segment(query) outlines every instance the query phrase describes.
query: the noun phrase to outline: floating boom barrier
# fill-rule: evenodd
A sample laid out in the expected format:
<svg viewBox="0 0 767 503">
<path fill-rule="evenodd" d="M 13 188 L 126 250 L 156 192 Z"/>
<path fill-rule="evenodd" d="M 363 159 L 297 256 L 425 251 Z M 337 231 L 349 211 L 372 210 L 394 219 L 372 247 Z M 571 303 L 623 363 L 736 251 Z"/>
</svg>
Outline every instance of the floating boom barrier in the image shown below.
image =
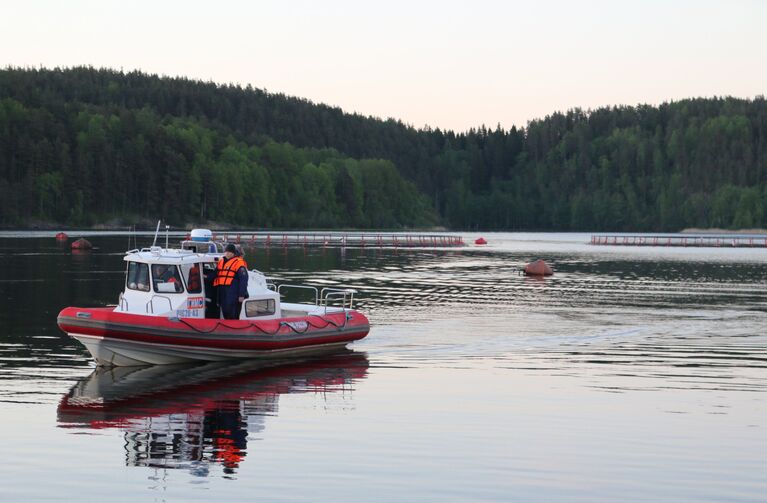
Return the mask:
<svg viewBox="0 0 767 503">
<path fill-rule="evenodd" d="M 591 235 L 591 245 L 630 246 L 693 247 L 742 247 L 767 248 L 767 235 L 649 235 Z"/>
<path fill-rule="evenodd" d="M 220 233 L 214 234 L 213 239 L 240 244 L 244 246 L 262 247 L 356 247 L 363 248 L 368 247 L 389 248 L 412 247 L 457 247 L 466 246 L 461 235 L 435 234 L 383 233 L 349 233 L 327 232 L 306 232 L 298 233 L 294 232 L 276 233 L 258 232 L 260 233 Z"/>
</svg>

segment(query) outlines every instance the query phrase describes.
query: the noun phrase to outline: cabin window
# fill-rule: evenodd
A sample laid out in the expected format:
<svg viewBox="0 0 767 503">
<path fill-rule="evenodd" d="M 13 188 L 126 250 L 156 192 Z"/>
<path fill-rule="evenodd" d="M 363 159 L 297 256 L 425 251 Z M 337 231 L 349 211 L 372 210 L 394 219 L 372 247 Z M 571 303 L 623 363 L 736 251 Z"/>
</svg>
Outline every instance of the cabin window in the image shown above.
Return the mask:
<svg viewBox="0 0 767 503">
<path fill-rule="evenodd" d="M 128 289 L 143 291 L 150 291 L 149 276 L 149 269 L 147 264 L 135 262 L 129 262 L 126 279 L 126 285 Z"/>
<path fill-rule="evenodd" d="M 275 303 L 274 299 L 258 299 L 256 300 L 249 300 L 245 302 L 246 317 L 255 317 L 273 315 L 275 312 Z"/>
<path fill-rule="evenodd" d="M 152 274 L 154 289 L 155 292 L 160 293 L 178 293 L 183 292 L 183 287 L 177 266 L 176 265 L 162 264 L 152 264 Z"/>
<path fill-rule="evenodd" d="M 202 286 L 200 270 L 200 264 L 196 263 L 192 264 L 181 264 L 181 271 L 186 283 L 188 293 L 202 293 Z"/>
</svg>

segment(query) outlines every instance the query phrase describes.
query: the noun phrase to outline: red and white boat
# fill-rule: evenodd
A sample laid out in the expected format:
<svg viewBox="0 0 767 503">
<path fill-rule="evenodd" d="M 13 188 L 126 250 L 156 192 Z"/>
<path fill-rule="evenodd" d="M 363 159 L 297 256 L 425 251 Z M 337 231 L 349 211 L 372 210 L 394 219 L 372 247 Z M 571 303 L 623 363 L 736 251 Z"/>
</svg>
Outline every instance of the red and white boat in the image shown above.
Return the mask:
<svg viewBox="0 0 767 503">
<path fill-rule="evenodd" d="M 181 250 L 156 247 L 128 251 L 124 259 L 127 263 L 124 289 L 116 306 L 91 308 L 69 307 L 62 310 L 57 318 L 59 327 L 86 347 L 100 366 L 125 366 L 239 359 L 285 357 L 334 351 L 366 336 L 369 331 L 368 318 L 352 308 L 355 290 L 291 285 L 274 285 L 258 270 L 249 271 L 248 298 L 243 302 L 239 319 L 225 320 L 211 313 L 210 302 L 212 295 L 204 278 L 213 271 L 220 254 L 216 246 L 210 246 L 210 231 L 196 229 Z M 301 288 L 314 295 L 314 303 L 281 303 L 281 294 L 288 290 Z"/>
</svg>

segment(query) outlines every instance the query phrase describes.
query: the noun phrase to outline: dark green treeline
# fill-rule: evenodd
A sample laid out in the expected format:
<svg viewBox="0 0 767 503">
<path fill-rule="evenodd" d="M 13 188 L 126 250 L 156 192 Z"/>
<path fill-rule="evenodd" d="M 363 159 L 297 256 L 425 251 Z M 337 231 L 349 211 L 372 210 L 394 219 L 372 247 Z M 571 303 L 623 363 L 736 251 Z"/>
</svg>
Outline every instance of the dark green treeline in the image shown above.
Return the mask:
<svg viewBox="0 0 767 503">
<path fill-rule="evenodd" d="M 200 116 L 160 114 L 150 103 L 138 108 L 110 103 L 94 105 L 68 95 L 51 98 L 42 86 L 30 95 L 0 98 L 0 224 L 21 225 L 34 219 L 89 226 L 110 219 L 129 223 L 158 217 L 176 224 L 213 221 L 257 227 L 331 228 L 336 227 L 385 228 L 434 225 L 437 219 L 428 199 L 399 174 L 391 160 L 353 159 L 332 149 L 298 148 L 287 143 L 277 143 L 264 136 L 245 141 L 231 131 Z"/>
<path fill-rule="evenodd" d="M 414 128 L 397 121 L 346 114 L 339 109 L 257 89 L 89 68 L 60 70 L 8 69 L 0 71 L 0 224 L 17 225 L 32 218 L 84 225 L 108 218 L 164 218 L 176 222 L 216 220 L 253 226 L 298 227 L 393 227 L 444 224 L 455 228 L 664 231 L 692 227 L 767 227 L 767 104 L 762 96 L 752 100 L 725 98 L 684 100 L 659 106 L 622 107 L 554 114 L 520 129 L 473 129 L 465 133 Z"/>
</svg>

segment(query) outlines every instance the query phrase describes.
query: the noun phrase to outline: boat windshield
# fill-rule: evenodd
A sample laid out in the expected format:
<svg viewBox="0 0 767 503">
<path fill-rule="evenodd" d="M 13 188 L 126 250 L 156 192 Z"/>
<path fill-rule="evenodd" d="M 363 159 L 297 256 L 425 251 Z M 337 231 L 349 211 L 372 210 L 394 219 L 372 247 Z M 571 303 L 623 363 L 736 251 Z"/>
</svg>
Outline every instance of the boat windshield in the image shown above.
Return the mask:
<svg viewBox="0 0 767 503">
<path fill-rule="evenodd" d="M 152 274 L 154 289 L 155 292 L 162 293 L 179 293 L 184 291 L 177 265 L 169 264 L 152 264 Z"/>
<path fill-rule="evenodd" d="M 150 291 L 149 276 L 149 269 L 147 263 L 129 262 L 127 271 L 126 284 L 127 288 L 134 290 L 145 291 Z"/>
</svg>

